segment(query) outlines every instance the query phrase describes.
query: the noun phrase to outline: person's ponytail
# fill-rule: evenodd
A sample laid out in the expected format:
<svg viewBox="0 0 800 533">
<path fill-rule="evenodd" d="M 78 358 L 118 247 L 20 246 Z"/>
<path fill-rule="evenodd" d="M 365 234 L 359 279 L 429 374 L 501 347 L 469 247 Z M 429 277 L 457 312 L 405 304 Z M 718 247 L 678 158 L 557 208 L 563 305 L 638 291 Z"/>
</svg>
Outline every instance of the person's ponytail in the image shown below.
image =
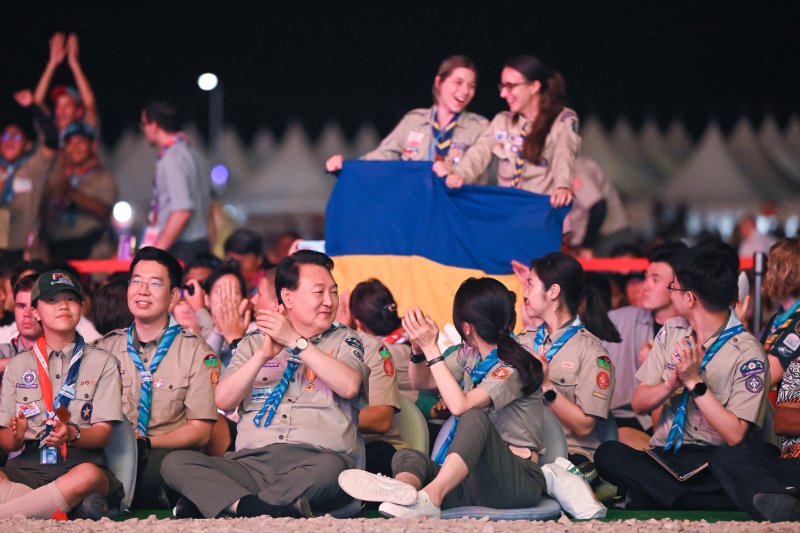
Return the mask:
<svg viewBox="0 0 800 533">
<path fill-rule="evenodd" d="M 582 304 L 579 308 L 579 315 L 587 330 L 602 340 L 609 342 L 617 343 L 621 342 L 621 337 L 615 325 L 608 317 L 608 310 L 605 305 L 600 294 L 593 286 L 587 284 L 583 286 Z"/>
<path fill-rule="evenodd" d="M 510 332 L 506 330 L 500 334 L 497 342 L 498 358 L 515 368 L 519 374 L 523 384 L 522 390 L 525 395 L 529 395 L 535 391 L 541 386 L 543 379 L 543 370 L 541 362 L 523 347 L 511 336 Z"/>
</svg>

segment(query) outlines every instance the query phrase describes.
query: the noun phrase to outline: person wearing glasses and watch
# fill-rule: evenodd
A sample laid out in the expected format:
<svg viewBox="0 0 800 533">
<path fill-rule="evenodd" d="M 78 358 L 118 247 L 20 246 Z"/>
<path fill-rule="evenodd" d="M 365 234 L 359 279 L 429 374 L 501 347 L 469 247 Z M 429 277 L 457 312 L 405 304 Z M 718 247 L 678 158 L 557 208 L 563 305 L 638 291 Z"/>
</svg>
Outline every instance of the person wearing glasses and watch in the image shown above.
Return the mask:
<svg viewBox="0 0 800 533">
<path fill-rule="evenodd" d="M 408 310 L 403 319 L 403 325 L 412 342 L 421 348 L 426 359 L 426 364 L 411 364 L 409 372 L 412 381 L 420 390 L 437 388 L 451 413 L 457 416 L 443 445 L 432 459 L 418 450 L 398 450 L 392 462 L 394 480 L 359 470 L 348 470 L 340 476 L 339 483 L 345 491 L 358 499 L 383 502 L 378 509 L 384 516 L 410 518 L 422 516 L 439 517 L 442 509 L 470 505 L 507 509 L 537 505 L 545 488 L 544 474 L 538 464 L 538 453 L 541 448 L 542 410 L 540 386 L 543 378 L 541 364 L 516 342 L 508 328 L 516 319 L 514 294 L 493 278 L 470 278 L 462 283 L 455 296 L 453 307 L 453 322 L 467 347 L 458 354 L 443 358 L 437 345 L 438 328 L 435 322 L 418 308 Z"/>
<path fill-rule="evenodd" d="M 600 443 L 599 422 L 608 418 L 615 385 L 615 370 L 601 341 L 620 343 L 619 333 L 608 317 L 606 308 L 596 290 L 584 282 L 584 272 L 579 262 L 571 256 L 558 251 L 532 261 L 528 278 L 524 288 L 524 302 L 529 315 L 544 321 L 537 331 L 529 331 L 519 336 L 518 341 L 529 349 L 542 364 L 545 378 L 542 386 L 545 406 L 553 412 L 563 426 L 568 447 L 570 461 L 580 469 L 584 478 L 596 491 L 601 484 L 592 462 L 594 453 Z"/>
<path fill-rule="evenodd" d="M 181 327 L 168 311 L 179 300 L 183 271 L 177 259 L 166 251 L 149 246 L 140 250 L 131 262 L 127 304 L 134 320 L 128 327 L 113 330 L 96 344 L 116 356 L 121 367 L 123 412 L 136 431 L 139 448 L 139 464 L 133 507 L 139 509 L 170 508 L 179 498 L 165 484 L 160 472 L 161 463 L 170 452 L 177 449 L 200 449 L 208 443 L 218 415 L 214 400 L 214 389 L 220 374 L 219 357 L 211 347 L 194 333 Z"/>
<path fill-rule="evenodd" d="M 750 429 L 761 425 L 767 404 L 768 363 L 764 350 L 756 338 L 745 330 L 731 307 L 737 298 L 738 258 L 734 248 L 720 243 L 697 246 L 681 252 L 676 261 L 675 278 L 668 286 L 674 306 L 679 316 L 668 320 L 656 336 L 650 353 L 636 375 L 640 382 L 632 399 L 632 408 L 639 413 L 649 412 L 661 406 L 663 410 L 649 444 L 652 452 L 671 468 L 672 473 L 645 452 L 614 441 L 604 442 L 595 453 L 595 464 L 602 477 L 628 493 L 628 509 L 736 510 L 736 506 L 723 490 L 713 470 L 702 472 L 682 481 L 678 479 L 707 463 L 718 448 L 739 445 L 747 439 Z"/>
<path fill-rule="evenodd" d="M 575 172 L 576 160 L 581 141 L 578 132 L 578 116 L 572 109 L 565 107 L 565 84 L 561 74 L 551 69 L 538 59 L 527 54 L 508 60 L 501 73 L 500 97 L 506 100 L 509 110 L 497 114 L 478 140 L 464 155 L 447 176 L 448 187 L 459 187 L 465 183 L 484 183 L 483 176 L 494 156 L 499 160 L 497 182 L 499 186 L 513 187 L 549 196 L 552 207 L 561 207 L 570 204 L 573 198 L 572 183 Z"/>
<path fill-rule="evenodd" d="M 235 451 L 220 457 L 209 457 L 197 451 L 175 451 L 162 463 L 162 473 L 168 484 L 183 496 L 174 511 L 176 517 L 261 516 L 307 517 L 339 508 L 351 500 L 338 488 L 337 477 L 342 471 L 355 465 L 359 449 L 357 427 L 358 409 L 364 406 L 362 386 L 368 379 L 368 368 L 364 363 L 364 347 L 356 332 L 333 321 L 339 304 L 338 287 L 332 275 L 333 261 L 324 253 L 304 249 L 282 260 L 276 270 L 275 289 L 280 309 L 258 308 L 256 314 L 258 329 L 242 339 L 216 390 L 217 407 L 225 411 L 237 409 L 239 416 Z"/>
<path fill-rule="evenodd" d="M 376 149 L 362 156 L 362 160 L 434 161 L 434 172 L 441 177 L 447 175 L 469 147 L 475 143 L 488 125 L 488 121 L 481 116 L 465 110 L 475 95 L 478 70 L 470 59 L 461 55 L 454 55 L 447 58 L 442 62 L 434 79 L 433 90 L 434 105 L 430 108 L 421 108 L 410 111 Z M 343 158 L 338 153 L 327 160 L 326 167 L 328 172 L 337 172 L 342 169 Z"/>
<path fill-rule="evenodd" d="M 65 518 L 74 507 L 78 518 L 98 518 L 97 514 L 106 509 L 104 497 L 115 503 L 123 497 L 123 486 L 107 468 L 103 451 L 108 442 L 114 424 L 123 421 L 118 363 L 109 352 L 88 345 L 76 330 L 83 303 L 83 293 L 77 278 L 64 270 L 51 270 L 39 276 L 31 292 L 34 317 L 42 324 L 43 334 L 32 347 L 11 359 L 4 374 L 0 407 L 0 445 L 5 453 L 18 452 L 0 471 L 0 518 L 8 518 L 17 514 L 40 519 Z M 93 492 L 99 493 L 101 509 L 80 504 Z"/>
</svg>

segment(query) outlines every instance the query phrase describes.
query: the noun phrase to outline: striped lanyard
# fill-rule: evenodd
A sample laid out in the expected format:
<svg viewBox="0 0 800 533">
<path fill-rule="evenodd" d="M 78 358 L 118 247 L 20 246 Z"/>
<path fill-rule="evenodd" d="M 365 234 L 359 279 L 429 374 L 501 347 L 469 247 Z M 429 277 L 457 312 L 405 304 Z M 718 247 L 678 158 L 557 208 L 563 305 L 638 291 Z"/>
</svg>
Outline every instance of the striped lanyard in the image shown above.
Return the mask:
<svg viewBox="0 0 800 533">
<path fill-rule="evenodd" d="M 553 344 L 546 354 L 546 360 L 549 363 L 559 350 L 584 326 L 577 315 L 572 323 L 572 324 Z M 543 323 L 538 330 L 533 343 L 534 352 L 538 355 L 539 349 L 544 343 L 546 334 L 545 331 L 545 326 Z"/>
<path fill-rule="evenodd" d="M 433 141 L 431 147 L 431 151 L 429 159 L 436 161 L 444 161 L 447 157 L 449 151 L 452 144 L 452 138 L 460 113 L 455 114 L 450 122 L 446 126 L 442 127 L 438 119 L 438 111 L 434 110 L 432 124 Z"/>
</svg>

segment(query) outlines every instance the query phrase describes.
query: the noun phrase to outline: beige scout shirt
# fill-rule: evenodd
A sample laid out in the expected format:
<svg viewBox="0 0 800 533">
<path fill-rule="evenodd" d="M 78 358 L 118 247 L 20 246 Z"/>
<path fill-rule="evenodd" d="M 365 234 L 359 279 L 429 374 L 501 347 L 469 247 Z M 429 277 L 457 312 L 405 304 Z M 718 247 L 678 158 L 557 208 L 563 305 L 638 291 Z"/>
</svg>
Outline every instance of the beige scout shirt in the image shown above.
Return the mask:
<svg viewBox="0 0 800 533">
<path fill-rule="evenodd" d="M 370 368 L 368 392 L 368 405 L 388 405 L 393 407 L 396 413 L 400 408 L 400 396 L 393 357 L 388 348 L 376 337 L 362 332 L 358 332 L 364 344 L 364 362 Z M 409 446 L 401 441 L 399 428 L 393 417 L 392 423 L 388 431 L 383 434 L 375 434 L 362 432 L 365 442 L 380 441 L 388 442 L 396 448 L 405 448 Z"/>
<path fill-rule="evenodd" d="M 700 375 L 709 388 L 706 394 L 713 393 L 723 406 L 738 417 L 759 426 L 762 422 L 767 402 L 767 389 L 764 385 L 764 378 L 769 379 L 769 373 L 767 359 L 763 348 L 756 338 L 746 331 L 732 337 L 722 346 Z M 675 343 L 682 338 L 693 335 L 693 330 L 686 319 L 677 317 L 668 320 L 656 336 L 650 353 L 636 376 L 643 384 L 657 385 L 669 379 L 675 368 L 673 357 L 676 352 Z M 711 425 L 690 396 L 687 408 L 683 437 L 683 444 L 722 445 L 726 442 Z M 666 402 L 649 444 L 654 447 L 660 447 L 665 445 L 683 389 L 679 389 Z M 703 346 L 704 350 L 709 349 L 724 329 L 720 329 Z M 738 320 L 733 313 L 725 327 L 738 324 Z"/>
<path fill-rule="evenodd" d="M 477 386 L 486 391 L 492 401 L 491 405 L 484 409 L 497 430 L 505 442 L 516 447 L 529 449 L 534 452 L 543 451 L 542 427 L 543 419 L 541 387 L 531 394 L 526 396 L 522 393 L 523 383 L 516 369 L 501 360 L 493 366 Z M 456 379 L 460 382 L 465 393 L 474 388 L 471 377 L 472 370 L 477 366 L 480 355 L 477 351 L 463 344 L 456 351 L 445 359 L 447 366 Z"/>
<path fill-rule="evenodd" d="M 147 435 L 159 435 L 168 433 L 184 426 L 188 420 L 203 420 L 216 421 L 218 417 L 214 399 L 214 388 L 219 379 L 220 368 L 218 357 L 210 347 L 193 333 L 184 329 L 174 338 L 167 353 L 153 375 L 151 413 Z M 137 426 L 141 388 L 141 377 L 127 350 L 127 328 L 112 331 L 95 344 L 113 354 L 119 360 L 121 370 L 123 411 L 133 426 Z M 142 345 L 134 328 L 133 343 L 145 367 L 149 369 L 154 355 L 166 329 L 154 340 Z"/>
<path fill-rule="evenodd" d="M 75 385 L 76 397 L 69 403 L 70 421 L 83 428 L 99 422 L 114 422 L 123 420 L 120 393 L 120 378 L 117 360 L 106 351 L 86 345 Z M 36 359 L 33 349 L 29 349 L 10 359 L 3 377 L 2 397 L 0 401 L 0 425 L 7 428 L 11 418 L 22 410 L 27 416 L 27 427 L 24 437 L 27 441 L 41 438 L 45 428 L 46 410 L 42 397 Z M 66 379 L 74 343 L 57 352 L 48 348 L 48 366 L 54 399 Z"/>
<path fill-rule="evenodd" d="M 584 328 L 578 331 L 553 357 L 549 365 L 549 379 L 555 387 L 558 393 L 579 406 L 585 414 L 603 419 L 608 417 L 615 384 L 615 375 L 613 366 L 601 341 Z M 595 449 L 600 445 L 597 426 L 587 437 L 579 437 L 572 432 L 565 429 L 566 440 L 571 453 L 581 453 L 592 456 Z M 571 320 L 550 335 L 546 336 L 544 343 L 545 353 L 572 324 Z M 518 338 L 520 343 L 534 350 L 535 332 L 528 332 Z"/>
<path fill-rule="evenodd" d="M 4 241 L 2 233 L 8 232 L 8 250 L 21 250 L 27 248 L 29 237 L 37 235 L 38 231 L 40 209 L 46 182 L 53 165 L 53 159 L 49 159 L 44 156 L 41 150 L 37 150 L 16 172 L 12 183 L 13 197 L 9 205 L 0 206 L 0 209 L 7 209 L 10 216 L 10 226 L 6 228 L 0 228 L 0 242 Z M 0 168 L 0 192 L 5 184 L 6 178 L 6 173 L 5 169 Z"/>
<path fill-rule="evenodd" d="M 288 361 L 289 353 L 285 349 L 273 359 L 265 363 L 255 378 L 238 409 L 239 417 L 236 450 L 257 449 L 274 443 L 308 444 L 337 452 L 355 456 L 358 450 L 357 433 L 358 407 L 364 402 L 364 398 L 346 399 L 339 396 L 326 385 L 323 376 L 317 376 L 302 364 L 296 370 L 269 426 L 255 427 L 254 419 L 271 392 L 280 382 Z M 363 345 L 355 332 L 344 326 L 338 326 L 322 336 L 309 339 L 318 349 L 357 371 L 361 376 L 363 385 L 368 383 L 369 369 L 364 363 Z M 263 343 L 263 332 L 254 331 L 242 340 L 222 376 L 223 381 L 242 366 Z"/>
<path fill-rule="evenodd" d="M 61 212 L 52 214 L 55 218 L 48 228 L 49 237 L 55 241 L 59 241 L 83 237 L 91 232 L 99 229 L 107 224 L 109 220 L 101 220 L 85 211 L 75 208 L 66 207 Z M 118 192 L 116 183 L 113 174 L 103 166 L 99 166 L 86 174 L 75 178 L 74 188 L 81 193 L 94 198 L 108 206 L 112 206 L 116 201 Z M 64 212 L 67 208 L 74 210 L 74 215 L 68 215 Z"/>
<path fill-rule="evenodd" d="M 384 338 L 385 345 L 391 353 L 396 375 L 398 387 L 401 395 L 404 396 L 413 402 L 417 401 L 420 392 L 412 387 L 408 373 L 411 353 L 411 346 L 406 342 L 400 342 L 393 344 L 386 343 Z"/>
<path fill-rule="evenodd" d="M 532 122 L 506 111 L 497 114 L 478 140 L 453 168 L 452 173 L 464 177 L 467 183 L 486 183 L 482 176 L 494 156 L 499 159 L 497 182 L 498 186 L 510 186 L 514 173 L 517 152 L 521 149 L 524 137 L 530 129 Z M 556 118 L 546 138 L 541 161 L 536 164 L 526 162 L 520 186 L 521 189 L 540 194 L 552 194 L 556 188 L 563 187 L 571 188 L 575 169 L 575 163 L 581 142 L 578 132 L 578 118 L 576 112 L 565 107 Z"/>
<path fill-rule="evenodd" d="M 432 147 L 432 124 L 435 107 L 423 108 L 413 110 L 406 114 L 396 127 L 381 143 L 377 148 L 361 157 L 364 160 L 432 161 L 435 151 Z M 467 149 L 474 144 L 488 126 L 488 120 L 479 115 L 464 110 L 458 118 L 452 138 L 452 143 L 446 161 L 449 167 L 459 162 Z"/>
</svg>

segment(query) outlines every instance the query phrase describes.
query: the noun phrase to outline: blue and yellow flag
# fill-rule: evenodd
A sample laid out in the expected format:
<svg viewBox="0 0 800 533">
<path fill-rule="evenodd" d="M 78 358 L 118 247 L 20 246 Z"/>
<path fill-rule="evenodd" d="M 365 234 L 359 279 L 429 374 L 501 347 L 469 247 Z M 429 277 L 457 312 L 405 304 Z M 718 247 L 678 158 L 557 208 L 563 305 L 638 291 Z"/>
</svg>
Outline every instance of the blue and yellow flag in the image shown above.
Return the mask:
<svg viewBox="0 0 800 533">
<path fill-rule="evenodd" d="M 510 261 L 515 259 L 528 265 L 532 259 L 560 249 L 563 219 L 569 209 L 552 209 L 547 196 L 505 187 L 466 185 L 459 189 L 447 189 L 443 180 L 433 175 L 431 162 L 405 162 L 347 161 L 344 166 L 329 200 L 326 212 L 326 252 L 336 260 L 334 274 L 341 291 L 350 290 L 359 282 L 373 277 L 382 281 L 394 294 L 402 314 L 409 305 L 419 306 L 441 325 L 452 321 L 452 300 L 460 284 L 469 277 L 491 276 L 502 282 L 521 297 L 521 288 L 513 274 Z"/>
</svg>

